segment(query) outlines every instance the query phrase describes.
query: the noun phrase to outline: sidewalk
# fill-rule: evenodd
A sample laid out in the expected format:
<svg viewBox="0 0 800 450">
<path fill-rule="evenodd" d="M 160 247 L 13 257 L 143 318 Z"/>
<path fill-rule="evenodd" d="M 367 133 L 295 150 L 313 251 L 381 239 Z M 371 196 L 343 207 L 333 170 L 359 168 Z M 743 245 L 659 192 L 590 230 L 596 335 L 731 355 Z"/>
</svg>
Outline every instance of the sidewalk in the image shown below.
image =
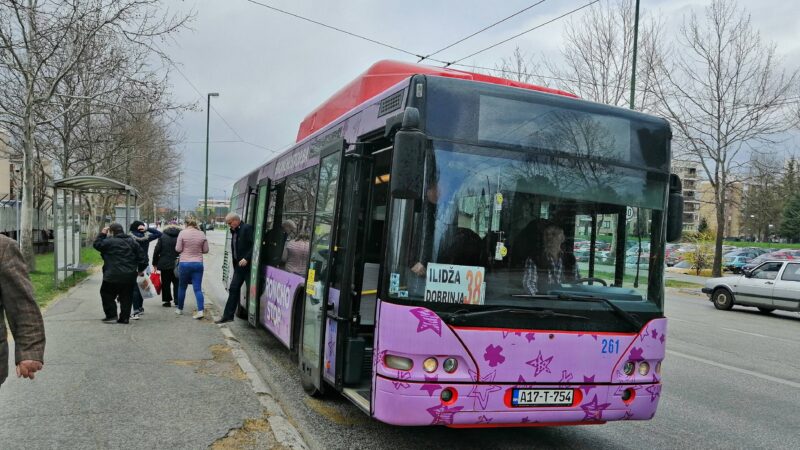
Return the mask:
<svg viewBox="0 0 800 450">
<path fill-rule="evenodd" d="M 172 308 L 162 308 L 160 298 L 146 299 L 143 318 L 128 325 L 104 324 L 99 295 L 101 273 L 96 273 L 82 282 L 47 310 L 44 316 L 47 339 L 44 370 L 32 381 L 15 378 L 13 366 L 13 349 L 9 367 L 12 374 L 0 388 L 0 445 L 3 449 L 60 448 L 100 449 L 111 448 L 269 448 L 279 446 L 268 422 L 269 416 L 226 342 L 220 328 L 214 324 L 210 312 L 215 311 L 213 300 L 206 294 L 206 319 L 192 320 L 195 303 L 193 293 L 187 293 L 185 315 L 177 316 Z"/>
</svg>

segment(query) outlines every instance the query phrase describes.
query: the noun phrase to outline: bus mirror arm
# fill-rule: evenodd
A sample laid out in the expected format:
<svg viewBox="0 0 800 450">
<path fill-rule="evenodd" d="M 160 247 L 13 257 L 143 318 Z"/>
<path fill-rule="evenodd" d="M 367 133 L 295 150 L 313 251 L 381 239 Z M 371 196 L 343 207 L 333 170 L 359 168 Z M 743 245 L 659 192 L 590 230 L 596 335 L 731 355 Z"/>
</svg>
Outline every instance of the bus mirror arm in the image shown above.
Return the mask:
<svg viewBox="0 0 800 450">
<path fill-rule="evenodd" d="M 681 239 L 683 224 L 683 219 L 684 201 L 682 193 L 682 184 L 680 179 L 676 174 L 671 174 L 669 180 L 669 192 L 667 214 L 666 242 L 676 242 Z"/>
<path fill-rule="evenodd" d="M 420 123 L 419 111 L 415 108 L 407 107 L 403 115 L 402 128 L 395 134 L 392 164 L 392 175 L 390 181 L 392 197 L 399 199 L 417 199 L 421 197 L 422 192 L 425 157 L 425 150 L 427 143 L 427 136 L 419 129 Z"/>
</svg>

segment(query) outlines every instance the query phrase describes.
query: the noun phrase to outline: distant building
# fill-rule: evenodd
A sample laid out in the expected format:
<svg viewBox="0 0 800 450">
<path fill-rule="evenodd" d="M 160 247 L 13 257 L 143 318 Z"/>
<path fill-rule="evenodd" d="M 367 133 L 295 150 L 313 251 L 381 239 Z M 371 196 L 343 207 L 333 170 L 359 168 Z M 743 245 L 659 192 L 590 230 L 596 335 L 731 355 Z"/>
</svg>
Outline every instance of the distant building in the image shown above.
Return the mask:
<svg viewBox="0 0 800 450">
<path fill-rule="evenodd" d="M 213 217 L 215 222 L 220 223 L 224 222 L 224 218 L 230 210 L 230 200 L 221 200 L 209 198 L 208 201 L 208 206 L 209 216 Z M 205 199 L 199 199 L 197 203 L 197 207 L 196 211 L 199 217 L 202 217 L 205 211 Z"/>
<path fill-rule="evenodd" d="M 742 208 L 743 191 L 741 183 L 735 183 L 730 186 L 726 193 L 725 218 L 725 237 L 739 237 L 744 235 L 742 224 Z M 700 206 L 698 212 L 700 218 L 705 218 L 709 226 L 709 229 L 716 232 L 717 226 L 716 209 L 714 199 L 714 189 L 710 182 L 704 181 L 699 184 L 699 190 Z"/>
<path fill-rule="evenodd" d="M 676 174 L 681 178 L 684 198 L 683 231 L 697 231 L 700 220 L 700 197 L 698 193 L 700 178 L 699 169 L 697 164 L 681 161 L 673 161 L 672 172 Z"/>
</svg>

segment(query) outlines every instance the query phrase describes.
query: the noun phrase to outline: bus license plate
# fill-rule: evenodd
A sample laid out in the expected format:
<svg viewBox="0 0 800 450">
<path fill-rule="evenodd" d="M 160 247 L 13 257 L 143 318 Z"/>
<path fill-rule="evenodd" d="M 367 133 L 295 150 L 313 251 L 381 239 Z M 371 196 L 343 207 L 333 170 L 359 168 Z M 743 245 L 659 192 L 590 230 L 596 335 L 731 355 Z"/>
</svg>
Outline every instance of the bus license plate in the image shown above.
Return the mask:
<svg viewBox="0 0 800 450">
<path fill-rule="evenodd" d="M 519 389 L 515 388 L 512 392 L 512 397 L 511 402 L 512 406 L 572 406 L 574 391 L 571 389 Z"/>
</svg>

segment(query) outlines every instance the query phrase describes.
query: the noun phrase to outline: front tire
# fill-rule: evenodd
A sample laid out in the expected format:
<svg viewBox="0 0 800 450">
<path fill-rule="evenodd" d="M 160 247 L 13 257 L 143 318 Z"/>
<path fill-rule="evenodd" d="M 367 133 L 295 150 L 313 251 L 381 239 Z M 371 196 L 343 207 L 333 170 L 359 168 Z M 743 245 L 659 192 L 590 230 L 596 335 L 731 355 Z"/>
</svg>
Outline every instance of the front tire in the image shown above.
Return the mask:
<svg viewBox="0 0 800 450">
<path fill-rule="evenodd" d="M 719 310 L 730 310 L 733 306 L 733 295 L 726 289 L 721 288 L 714 290 L 712 295 L 714 306 Z"/>
<path fill-rule="evenodd" d="M 776 308 L 758 307 L 759 311 L 764 314 L 769 314 L 776 310 L 774 309 Z"/>
</svg>

